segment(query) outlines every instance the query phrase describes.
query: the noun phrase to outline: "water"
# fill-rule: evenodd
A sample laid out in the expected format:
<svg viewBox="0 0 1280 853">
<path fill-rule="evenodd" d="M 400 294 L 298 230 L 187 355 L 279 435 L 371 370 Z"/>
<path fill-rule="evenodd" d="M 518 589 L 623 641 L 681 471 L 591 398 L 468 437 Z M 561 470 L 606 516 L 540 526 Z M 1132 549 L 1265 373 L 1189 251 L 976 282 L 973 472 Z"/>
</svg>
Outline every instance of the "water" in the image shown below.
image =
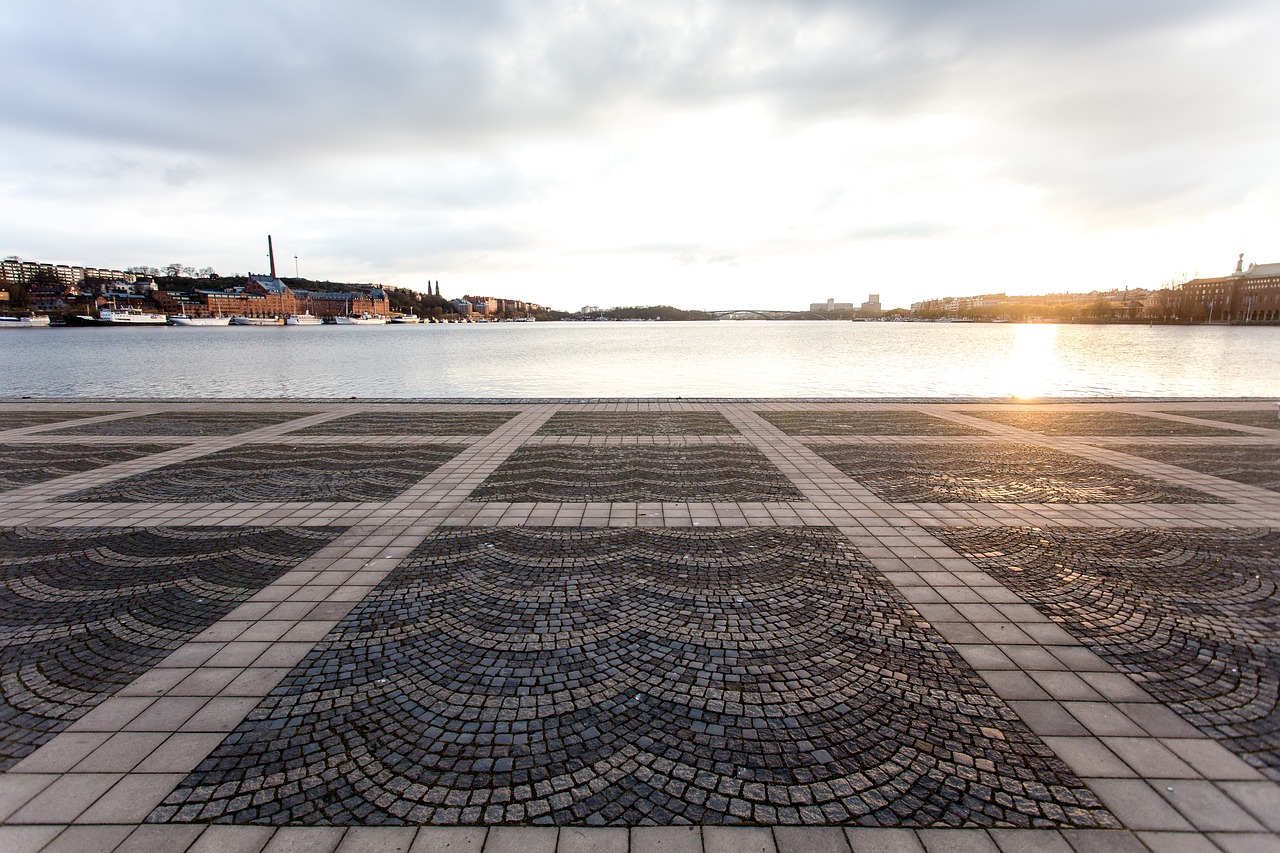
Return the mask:
<svg viewBox="0 0 1280 853">
<path fill-rule="evenodd" d="M 1078 396 L 1137 397 L 1280 397 L 1280 327 L 1080 326 L 1050 325 L 725 321 L 696 323 L 562 323 L 353 327 L 279 327 L 44 329 L 0 331 L 0 396 L 44 398 L 183 398 L 740 397 L 993 397 Z"/>
</svg>

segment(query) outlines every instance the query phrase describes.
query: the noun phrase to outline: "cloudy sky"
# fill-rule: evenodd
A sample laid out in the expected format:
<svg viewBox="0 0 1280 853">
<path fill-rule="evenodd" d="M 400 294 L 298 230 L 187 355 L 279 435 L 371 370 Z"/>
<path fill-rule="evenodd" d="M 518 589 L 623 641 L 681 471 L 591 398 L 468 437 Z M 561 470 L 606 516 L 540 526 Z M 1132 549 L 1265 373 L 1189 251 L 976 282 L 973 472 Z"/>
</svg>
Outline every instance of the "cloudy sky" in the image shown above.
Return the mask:
<svg viewBox="0 0 1280 853">
<path fill-rule="evenodd" d="M 418 287 L 439 279 L 443 292 L 519 297 L 559 307 L 669 303 L 688 308 L 790 308 L 825 299 L 859 302 L 877 291 L 888 308 L 939 295 L 1153 287 L 1183 274 L 1224 275 L 1241 252 L 1257 263 L 1280 261 L 1280 4 L 1272 0 L 844 0 L 698 0 L 623 2 L 192 0 L 9 0 L 0 10 L 0 255 L 112 267 L 179 262 L 225 272 L 266 271 L 265 235 L 274 234 L 279 272 L 314 277 Z"/>
</svg>

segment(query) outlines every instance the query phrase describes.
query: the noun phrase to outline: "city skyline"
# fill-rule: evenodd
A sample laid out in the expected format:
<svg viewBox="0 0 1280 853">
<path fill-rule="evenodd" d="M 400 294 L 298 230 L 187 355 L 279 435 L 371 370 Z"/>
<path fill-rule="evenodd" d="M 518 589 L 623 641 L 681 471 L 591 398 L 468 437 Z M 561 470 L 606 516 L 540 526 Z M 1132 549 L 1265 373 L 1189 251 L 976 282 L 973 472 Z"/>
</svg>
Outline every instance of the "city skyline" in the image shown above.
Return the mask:
<svg viewBox="0 0 1280 853">
<path fill-rule="evenodd" d="M 265 233 L 275 234 L 278 261 L 295 255 L 302 277 L 418 287 L 439 279 L 459 293 L 511 292 L 565 308 L 590 303 L 766 308 L 881 293 L 886 309 L 944 295 L 1153 288 L 1182 277 L 1227 275 L 1240 252 L 1259 263 L 1280 260 L 1277 119 L 1271 109 L 1280 78 L 1268 55 L 1280 27 L 1280 10 L 1266 2 L 1089 4 L 1003 4 L 757 2 L 615 6 L 372 3 L 355 12 L 333 5 L 188 4 L 180 8 L 51 2 L 10 11 L 0 38 L 7 120 L 0 132 L 2 253 L 116 268 L 176 260 L 225 272 L 266 271 Z"/>
</svg>

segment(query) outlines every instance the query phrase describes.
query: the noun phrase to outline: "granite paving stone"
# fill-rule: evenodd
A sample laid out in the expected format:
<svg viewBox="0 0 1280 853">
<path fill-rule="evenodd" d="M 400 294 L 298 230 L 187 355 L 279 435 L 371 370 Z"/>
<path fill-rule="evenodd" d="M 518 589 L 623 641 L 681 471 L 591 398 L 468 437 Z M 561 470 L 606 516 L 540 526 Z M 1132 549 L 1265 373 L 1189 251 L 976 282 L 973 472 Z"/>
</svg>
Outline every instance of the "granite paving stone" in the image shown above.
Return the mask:
<svg viewBox="0 0 1280 853">
<path fill-rule="evenodd" d="M 811 449 L 884 500 L 895 502 L 936 503 L 964 502 L 1033 503 L 1227 503 L 1226 499 L 1143 476 L 1038 445 L 1000 443 L 980 445 L 857 445 L 813 444 Z"/>
<path fill-rule="evenodd" d="M 788 435 L 801 436 L 868 435 L 932 436 L 989 435 L 988 431 L 966 424 L 948 420 L 917 411 L 884 410 L 880 411 L 760 411 L 760 416 Z"/>
<path fill-rule="evenodd" d="M 1109 445 L 1108 449 L 1186 468 L 1230 480 L 1280 492 L 1280 445 Z"/>
<path fill-rule="evenodd" d="M 442 528 L 429 537 L 336 627 L 153 813 L 150 821 L 329 825 L 493 824 L 610 825 L 846 824 L 917 826 L 1116 826 L 1108 811 L 843 537 L 827 528 L 461 528 Z"/>
<path fill-rule="evenodd" d="M 266 444 L 225 450 L 96 487 L 78 491 L 61 498 L 67 501 L 132 502 L 367 501 L 393 499 L 464 449 L 457 445 L 378 446 L 376 450 L 355 444 L 313 445 Z"/>
<path fill-rule="evenodd" d="M 143 436 L 227 436 L 275 425 L 293 419 L 306 416 L 308 412 L 241 412 L 233 411 L 217 412 L 191 411 L 187 412 L 163 412 L 143 415 L 136 417 L 89 424 L 72 425 L 41 433 L 48 435 Z"/>
<path fill-rule="evenodd" d="M 1207 424 L 1196 424 L 1145 416 L 1133 413 L 1112 411 L 1065 411 L 1023 410 L 1010 408 L 995 410 L 966 410 L 964 414 L 1052 436 L 1240 436 L 1241 432 Z"/>
<path fill-rule="evenodd" d="M 506 411 L 397 412 L 366 412 L 349 415 L 294 431 L 290 434 L 303 435 L 446 435 L 451 436 L 486 435 L 509 421 L 517 415 L 518 411 Z"/>
<path fill-rule="evenodd" d="M 547 445 L 521 447 L 509 457 L 467 498 L 471 501 L 555 501 L 578 502 L 609 501 L 776 501 L 803 500 L 802 494 L 755 448 L 746 444 L 671 447 Z"/>
<path fill-rule="evenodd" d="M 0 531 L 0 769 L 6 769 L 92 709 L 254 593 L 336 537 L 339 528 L 276 528 L 252 529 L 202 528 L 111 529 L 23 528 Z"/>
<path fill-rule="evenodd" d="M 1271 530 L 1015 528 L 950 528 L 937 530 L 938 537 L 1024 597 L 1031 604 L 1202 731 L 1214 737 L 1275 781 L 1280 779 L 1280 534 Z"/>
<path fill-rule="evenodd" d="M 539 428 L 536 435 L 559 436 L 586 435 L 626 436 L 675 435 L 734 435 L 739 431 L 719 412 L 589 412 L 561 411 L 556 413 Z"/>
<path fill-rule="evenodd" d="M 106 446 L 87 444 L 12 444 L 0 446 L 0 458 L 4 458 L 4 465 L 0 467 L 0 492 L 49 480 L 94 470 L 121 462 L 156 453 L 172 450 L 172 446 L 143 444 Z"/>
</svg>

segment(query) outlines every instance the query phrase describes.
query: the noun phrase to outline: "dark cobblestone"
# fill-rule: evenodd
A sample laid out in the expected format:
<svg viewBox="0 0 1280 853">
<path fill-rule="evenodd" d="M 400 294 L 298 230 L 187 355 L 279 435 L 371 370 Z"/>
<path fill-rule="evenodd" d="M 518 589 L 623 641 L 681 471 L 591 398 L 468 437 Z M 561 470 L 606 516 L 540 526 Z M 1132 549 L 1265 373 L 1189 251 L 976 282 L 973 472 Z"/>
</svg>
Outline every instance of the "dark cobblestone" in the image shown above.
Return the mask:
<svg viewBox="0 0 1280 853">
<path fill-rule="evenodd" d="M 266 585 L 333 539 L 340 531 L 334 528 L 276 528 L 255 529 L 197 528 L 112 529 L 22 528 L 0 532 L 0 770 L 5 770 Z"/>
<path fill-rule="evenodd" d="M 58 412 L 44 411 L 0 411 L 0 431 L 16 429 L 74 420 L 80 418 L 96 417 L 116 413 L 103 411 L 62 411 Z"/>
<path fill-rule="evenodd" d="M 6 490 L 93 470 L 155 453 L 172 450 L 170 445 L 114 445 L 110 446 L 79 444 L 59 444 L 37 445 L 0 445 L 0 455 L 4 460 L 4 465 L 0 467 L 0 491 Z"/>
<path fill-rule="evenodd" d="M 64 434 L 110 436 L 221 436 L 232 435 L 282 423 L 309 414 L 304 412 L 163 412 L 114 421 L 71 426 L 51 431 L 47 434 Z"/>
<path fill-rule="evenodd" d="M 461 411 L 457 412 L 426 412 L 416 413 L 394 412 L 374 412 L 354 414 L 301 429 L 293 433 L 300 435 L 486 435 L 511 420 L 518 412 Z"/>
<path fill-rule="evenodd" d="M 957 502 L 1064 503 L 1226 503 L 1224 499 L 1035 445 L 1001 444 L 965 445 L 811 445 L 813 450 L 886 501 L 934 503 Z"/>
<path fill-rule="evenodd" d="M 1270 429 L 1275 430 L 1280 430 L 1280 419 L 1277 415 L 1276 408 L 1273 406 L 1264 410 L 1181 410 L 1169 413 L 1184 416 Z"/>
<path fill-rule="evenodd" d="M 1138 456 L 1274 491 L 1280 491 L 1280 446 L 1200 445 L 1109 445 L 1108 449 Z"/>
<path fill-rule="evenodd" d="M 936 531 L 941 539 L 1006 585 L 1207 734 L 1213 736 L 1272 779 L 1280 782 L 1280 532 L 1261 530 L 1154 530 L 995 528 L 953 528 Z"/>
<path fill-rule="evenodd" d="M 767 818 L 789 823 L 931 826 L 1116 826 L 1115 819 L 846 540 L 821 528 L 688 530 L 657 529 L 455 528 L 431 536 L 335 629 L 155 811 L 149 820 L 274 824 L 443 824 L 476 823 L 594 824 L 745 823 Z"/>
<path fill-rule="evenodd" d="M 515 452 L 467 498 L 471 501 L 765 501 L 802 500 L 802 494 L 755 447 L 746 444 L 672 447 L 629 446 L 615 447 L 555 445 L 525 446 Z"/>
<path fill-rule="evenodd" d="M 802 436 L 827 435 L 914 435 L 937 436 L 968 435 L 990 435 L 988 431 L 968 425 L 950 421 L 920 412 L 891 411 L 766 411 L 757 413 L 786 434 Z"/>
<path fill-rule="evenodd" d="M 1240 436 L 1238 431 L 1206 425 L 1199 425 L 1144 416 L 1132 413 L 1108 411 L 1043 411 L 1009 409 L 1005 410 L 969 410 L 965 414 L 1048 435 L 1061 435 L 1072 436 L 1085 435 L 1102 436 L 1123 435 L 1146 436 Z"/>
<path fill-rule="evenodd" d="M 370 448 L 357 445 L 280 445 L 254 446 L 223 451 L 68 495 L 62 500 L 142 502 L 337 501 L 371 501 L 392 499 L 457 454 L 463 448 L 450 445 L 422 445 Z"/>
<path fill-rule="evenodd" d="M 537 435 L 596 435 L 619 436 L 685 435 L 735 435 L 739 431 L 722 415 L 716 412 L 584 412 L 562 411 L 556 413 L 537 431 Z"/>
</svg>

